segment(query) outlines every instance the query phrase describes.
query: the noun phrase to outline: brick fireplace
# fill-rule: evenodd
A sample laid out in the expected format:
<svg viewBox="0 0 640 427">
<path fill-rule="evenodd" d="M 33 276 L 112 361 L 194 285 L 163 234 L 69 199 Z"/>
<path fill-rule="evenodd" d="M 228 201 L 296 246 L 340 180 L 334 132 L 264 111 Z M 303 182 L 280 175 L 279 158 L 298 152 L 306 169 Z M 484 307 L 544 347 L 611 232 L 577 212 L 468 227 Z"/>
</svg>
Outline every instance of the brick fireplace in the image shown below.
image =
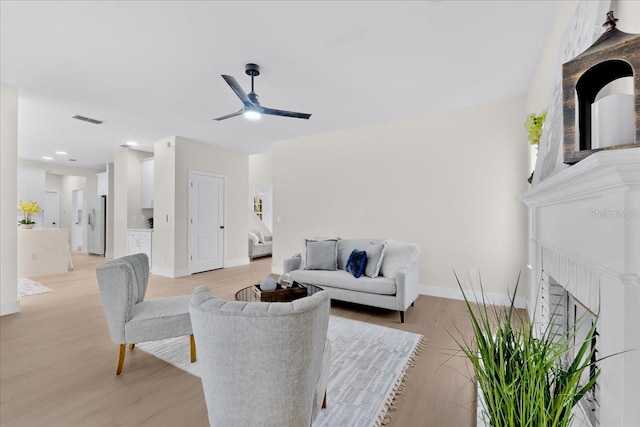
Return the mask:
<svg viewBox="0 0 640 427">
<path fill-rule="evenodd" d="M 596 152 L 580 162 L 549 177 L 525 193 L 521 198 L 531 211 L 530 248 L 529 256 L 531 271 L 528 309 L 532 321 L 542 326 L 551 321 L 558 325 L 571 323 L 571 316 L 582 315 L 597 322 L 597 339 L 595 343 L 599 357 L 627 351 L 599 363 L 601 373 L 595 394 L 590 395 L 575 411 L 576 418 L 574 426 L 640 426 L 640 148 Z M 559 314 L 554 321 L 553 311 Z"/>
</svg>

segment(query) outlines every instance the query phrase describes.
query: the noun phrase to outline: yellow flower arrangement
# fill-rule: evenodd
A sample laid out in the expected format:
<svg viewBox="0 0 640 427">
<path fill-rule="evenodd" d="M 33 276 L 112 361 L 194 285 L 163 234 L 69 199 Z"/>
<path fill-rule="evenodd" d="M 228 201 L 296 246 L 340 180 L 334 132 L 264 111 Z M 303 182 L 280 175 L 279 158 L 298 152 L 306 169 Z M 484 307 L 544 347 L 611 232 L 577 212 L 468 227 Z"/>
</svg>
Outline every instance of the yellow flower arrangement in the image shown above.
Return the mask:
<svg viewBox="0 0 640 427">
<path fill-rule="evenodd" d="M 33 224 L 32 215 L 37 213 L 41 211 L 41 207 L 39 206 L 37 202 L 33 202 L 19 201 L 19 206 L 23 213 L 24 219 L 19 222 L 22 224 Z"/>
</svg>

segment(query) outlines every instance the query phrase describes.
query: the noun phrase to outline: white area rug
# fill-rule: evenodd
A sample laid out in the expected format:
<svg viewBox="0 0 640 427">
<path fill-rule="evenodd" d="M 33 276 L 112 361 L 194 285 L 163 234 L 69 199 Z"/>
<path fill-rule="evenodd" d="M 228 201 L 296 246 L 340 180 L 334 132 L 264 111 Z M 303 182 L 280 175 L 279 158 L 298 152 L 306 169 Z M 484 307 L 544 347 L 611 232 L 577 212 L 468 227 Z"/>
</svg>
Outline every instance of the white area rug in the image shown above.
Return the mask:
<svg viewBox="0 0 640 427">
<path fill-rule="evenodd" d="M 21 297 L 38 294 L 51 292 L 53 290 L 46 287 L 39 283 L 26 278 L 19 278 L 18 281 L 18 296 Z"/>
<path fill-rule="evenodd" d="M 358 426 L 381 426 L 399 390 L 408 368 L 425 342 L 422 335 L 352 320 L 331 315 L 329 323 L 328 334 L 332 347 L 330 376 L 327 393 L 328 399 L 328 407 L 322 411 L 313 427 Z M 179 337 L 166 340 L 140 343 L 137 347 L 196 376 L 200 376 L 198 363 L 189 363 L 189 337 Z"/>
</svg>

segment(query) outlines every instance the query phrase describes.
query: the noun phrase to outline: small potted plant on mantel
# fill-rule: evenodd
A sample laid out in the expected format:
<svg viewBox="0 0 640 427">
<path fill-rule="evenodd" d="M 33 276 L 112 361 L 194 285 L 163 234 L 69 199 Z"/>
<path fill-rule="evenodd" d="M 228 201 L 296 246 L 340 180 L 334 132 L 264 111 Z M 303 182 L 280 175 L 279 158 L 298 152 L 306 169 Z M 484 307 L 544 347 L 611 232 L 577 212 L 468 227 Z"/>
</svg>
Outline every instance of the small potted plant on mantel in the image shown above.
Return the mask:
<svg viewBox="0 0 640 427">
<path fill-rule="evenodd" d="M 528 115 L 524 125 L 527 131 L 529 143 L 537 148 L 542 134 L 543 125 L 546 118 L 546 110 L 538 114 L 532 113 Z M 533 171 L 527 181 L 531 184 L 533 179 Z"/>
<path fill-rule="evenodd" d="M 19 201 L 19 206 L 23 214 L 23 219 L 19 223 L 21 228 L 27 229 L 31 229 L 35 226 L 35 222 L 32 219 L 32 215 L 37 213 L 41 211 L 41 209 L 37 202 Z"/>
<path fill-rule="evenodd" d="M 576 342 L 575 328 L 569 328 L 568 332 L 558 334 L 551 324 L 537 335 L 534 326 L 526 319 L 519 318 L 514 306 L 515 290 L 508 308 L 489 307 L 483 296 L 477 307 L 470 302 L 456 274 L 456 279 L 463 294 L 472 325 L 473 335 L 471 339 L 448 333 L 471 363 L 477 381 L 479 400 L 482 395 L 483 410 L 478 418 L 484 420 L 486 427 L 521 427 L 525 426 L 569 427 L 573 419 L 572 409 L 594 385 L 600 372 L 595 363 L 591 341 L 596 331 L 594 322 L 583 342 Z M 582 381 L 583 375 L 589 372 L 589 381 Z M 571 361 L 570 353 L 571 348 L 574 356 Z"/>
</svg>

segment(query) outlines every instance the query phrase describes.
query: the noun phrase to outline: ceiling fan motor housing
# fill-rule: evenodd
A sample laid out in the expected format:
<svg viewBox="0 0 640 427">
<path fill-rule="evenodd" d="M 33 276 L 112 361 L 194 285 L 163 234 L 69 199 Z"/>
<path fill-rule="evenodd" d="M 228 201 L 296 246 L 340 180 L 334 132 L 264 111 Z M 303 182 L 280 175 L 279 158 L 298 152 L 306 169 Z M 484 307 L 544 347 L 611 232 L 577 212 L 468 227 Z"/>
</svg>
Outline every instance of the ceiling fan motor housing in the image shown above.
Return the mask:
<svg viewBox="0 0 640 427">
<path fill-rule="evenodd" d="M 252 63 L 248 63 L 245 67 L 245 71 L 247 75 L 254 77 L 255 76 L 259 76 L 260 74 L 260 69 L 259 65 Z"/>
</svg>

